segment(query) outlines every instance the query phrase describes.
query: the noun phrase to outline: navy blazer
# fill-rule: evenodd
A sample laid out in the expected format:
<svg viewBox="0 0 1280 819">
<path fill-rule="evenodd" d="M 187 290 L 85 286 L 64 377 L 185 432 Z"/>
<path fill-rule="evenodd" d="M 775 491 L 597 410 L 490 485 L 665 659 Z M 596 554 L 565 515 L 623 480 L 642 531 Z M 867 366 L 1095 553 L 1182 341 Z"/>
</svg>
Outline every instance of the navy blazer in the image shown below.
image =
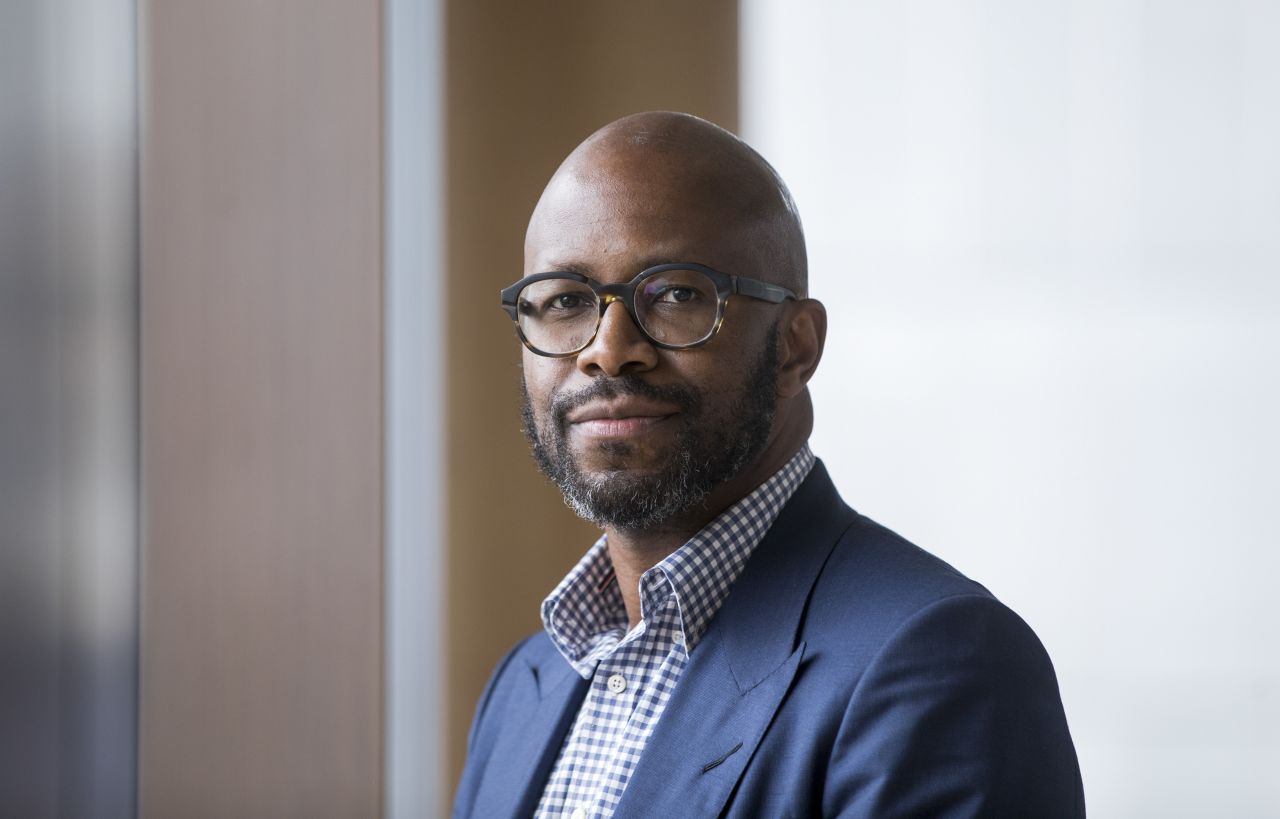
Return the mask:
<svg viewBox="0 0 1280 819">
<path fill-rule="evenodd" d="M 782 510 L 698 643 L 629 781 L 615 817 L 1083 817 L 1082 783 L 1050 659 L 1030 627 L 986 590 L 945 563 L 844 505 L 820 461 Z M 478 704 L 453 816 L 491 819 L 532 815 L 588 685 L 557 652 L 544 632 L 519 643 L 500 663 Z"/>
</svg>

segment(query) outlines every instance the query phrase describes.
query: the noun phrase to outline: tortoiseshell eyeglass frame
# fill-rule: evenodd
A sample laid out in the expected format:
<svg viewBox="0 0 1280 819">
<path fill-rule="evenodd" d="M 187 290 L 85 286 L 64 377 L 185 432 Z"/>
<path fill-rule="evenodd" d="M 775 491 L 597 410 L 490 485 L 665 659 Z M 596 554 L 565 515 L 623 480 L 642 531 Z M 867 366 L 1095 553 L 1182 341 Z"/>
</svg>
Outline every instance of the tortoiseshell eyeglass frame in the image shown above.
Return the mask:
<svg viewBox="0 0 1280 819">
<path fill-rule="evenodd" d="M 781 286 L 748 277 L 727 274 L 697 263 L 665 263 L 645 269 L 627 283 L 602 284 L 580 273 L 568 271 L 556 271 L 530 274 L 500 291 L 502 306 L 514 323 L 519 337 L 524 346 L 537 355 L 554 358 L 573 357 L 592 344 L 597 334 L 606 309 L 615 301 L 621 301 L 634 324 L 651 344 L 661 349 L 680 350 L 703 346 L 714 337 L 723 323 L 725 305 L 731 295 L 740 295 L 771 303 L 778 303 L 799 298 L 795 292 Z M 636 293 L 648 278 L 672 270 L 689 270 L 704 274 L 714 283 L 717 293 L 716 317 L 710 331 L 703 337 L 689 343 L 671 344 L 654 339 L 645 329 L 636 312 L 634 300 Z M 548 352 L 535 347 L 525 335 L 519 321 L 518 302 L 520 293 L 531 284 L 550 279 L 565 279 L 585 284 L 596 294 L 600 309 L 593 333 L 580 347 L 566 352 Z"/>
</svg>

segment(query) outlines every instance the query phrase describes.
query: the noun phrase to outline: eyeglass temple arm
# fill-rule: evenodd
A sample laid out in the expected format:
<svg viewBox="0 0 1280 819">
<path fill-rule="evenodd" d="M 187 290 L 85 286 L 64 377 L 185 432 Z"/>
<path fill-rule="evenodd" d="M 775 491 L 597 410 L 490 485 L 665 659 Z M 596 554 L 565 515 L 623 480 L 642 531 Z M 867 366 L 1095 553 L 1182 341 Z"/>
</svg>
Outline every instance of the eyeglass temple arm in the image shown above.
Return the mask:
<svg viewBox="0 0 1280 819">
<path fill-rule="evenodd" d="M 753 279 L 742 277 L 734 277 L 734 292 L 743 295 L 773 303 L 779 303 L 789 299 L 798 299 L 796 293 L 784 287 Z"/>
</svg>

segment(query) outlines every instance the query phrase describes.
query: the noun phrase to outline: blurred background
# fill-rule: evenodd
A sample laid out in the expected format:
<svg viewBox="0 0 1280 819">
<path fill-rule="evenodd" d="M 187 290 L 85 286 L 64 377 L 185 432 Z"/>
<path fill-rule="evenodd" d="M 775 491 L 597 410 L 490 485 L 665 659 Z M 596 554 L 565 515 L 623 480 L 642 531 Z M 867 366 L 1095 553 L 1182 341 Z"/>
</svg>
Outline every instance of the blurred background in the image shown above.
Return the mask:
<svg viewBox="0 0 1280 819">
<path fill-rule="evenodd" d="M 538 628 L 537 604 L 595 538 L 535 473 L 518 428 L 518 347 L 495 294 L 520 275 L 524 223 L 546 179 L 579 139 L 615 117 L 648 108 L 691 111 L 744 135 L 788 179 L 807 225 L 813 293 L 831 312 L 827 357 L 815 380 L 816 448 L 850 503 L 984 582 L 1036 629 L 1054 658 L 1093 816 L 1280 816 L 1280 620 L 1273 591 L 1280 561 L 1274 518 L 1280 477 L 1280 5 L 1264 0 L 988 0 L 842 3 L 429 0 L 227 0 L 10 0 L 0 13 L 0 817 L 444 816 L 461 766 L 472 708 L 493 665 L 513 642 Z"/>
</svg>

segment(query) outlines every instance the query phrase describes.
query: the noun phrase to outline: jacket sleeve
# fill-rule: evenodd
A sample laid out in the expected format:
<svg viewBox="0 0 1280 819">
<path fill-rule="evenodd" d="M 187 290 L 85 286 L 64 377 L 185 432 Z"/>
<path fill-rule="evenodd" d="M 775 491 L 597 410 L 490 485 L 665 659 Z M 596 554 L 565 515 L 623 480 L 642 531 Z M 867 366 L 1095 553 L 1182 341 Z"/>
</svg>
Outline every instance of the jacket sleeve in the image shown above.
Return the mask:
<svg viewBox="0 0 1280 819">
<path fill-rule="evenodd" d="M 989 596 L 965 594 L 936 601 L 909 618 L 882 647 L 855 688 L 839 728 L 823 793 L 823 815 L 842 817 L 1083 817 L 1084 805 L 1080 774 L 1051 662 L 1032 630 L 1013 612 Z"/>
<path fill-rule="evenodd" d="M 470 816 L 493 739 L 491 730 L 487 730 L 485 721 L 494 692 L 512 660 L 531 638 L 526 638 L 510 650 L 499 662 L 487 683 L 479 699 L 468 736 L 466 760 L 462 776 L 455 795 L 452 816 L 456 818 Z"/>
</svg>

